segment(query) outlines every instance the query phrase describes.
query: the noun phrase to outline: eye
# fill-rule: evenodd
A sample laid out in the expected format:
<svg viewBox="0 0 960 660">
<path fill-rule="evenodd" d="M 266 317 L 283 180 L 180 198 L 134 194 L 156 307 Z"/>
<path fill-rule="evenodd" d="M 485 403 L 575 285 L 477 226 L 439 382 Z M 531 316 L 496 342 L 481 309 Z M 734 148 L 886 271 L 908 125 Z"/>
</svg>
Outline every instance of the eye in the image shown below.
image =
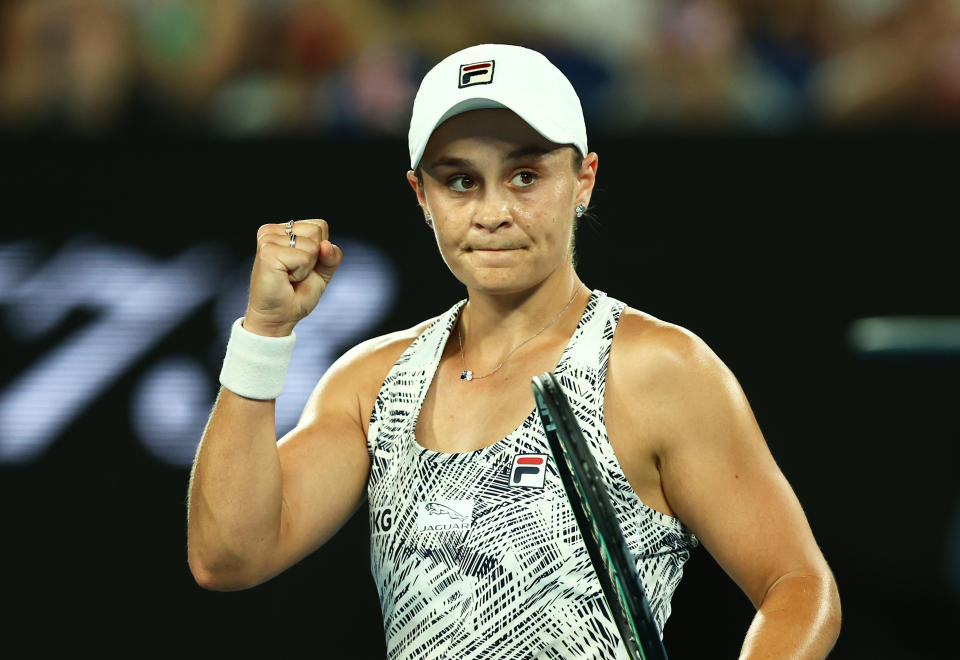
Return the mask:
<svg viewBox="0 0 960 660">
<path fill-rule="evenodd" d="M 511 181 L 515 185 L 522 187 L 527 187 L 533 184 L 536 180 L 537 176 L 534 172 L 528 171 L 521 171 L 514 175 Z"/>
<path fill-rule="evenodd" d="M 476 184 L 471 177 L 464 175 L 459 175 L 450 179 L 447 184 L 451 188 L 456 192 L 466 192 L 474 188 Z"/>
</svg>

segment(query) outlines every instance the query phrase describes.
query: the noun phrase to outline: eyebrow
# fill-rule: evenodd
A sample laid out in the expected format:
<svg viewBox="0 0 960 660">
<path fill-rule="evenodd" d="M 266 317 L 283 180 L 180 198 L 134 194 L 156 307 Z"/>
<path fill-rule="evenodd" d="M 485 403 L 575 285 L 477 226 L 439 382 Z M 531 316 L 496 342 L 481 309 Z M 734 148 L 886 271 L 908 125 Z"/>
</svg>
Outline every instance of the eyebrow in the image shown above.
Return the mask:
<svg viewBox="0 0 960 660">
<path fill-rule="evenodd" d="M 549 153 L 554 150 L 538 145 L 527 145 L 510 152 L 506 156 L 505 160 L 514 160 L 530 156 L 540 157 Z M 441 157 L 429 164 L 426 169 L 431 169 L 442 166 L 461 167 L 470 167 L 474 165 L 469 159 L 450 157 Z"/>
<path fill-rule="evenodd" d="M 530 145 L 528 146 L 522 147 L 509 153 L 506 158 L 507 160 L 511 160 L 529 156 L 543 156 L 555 149 L 549 149 L 539 145 Z"/>
</svg>

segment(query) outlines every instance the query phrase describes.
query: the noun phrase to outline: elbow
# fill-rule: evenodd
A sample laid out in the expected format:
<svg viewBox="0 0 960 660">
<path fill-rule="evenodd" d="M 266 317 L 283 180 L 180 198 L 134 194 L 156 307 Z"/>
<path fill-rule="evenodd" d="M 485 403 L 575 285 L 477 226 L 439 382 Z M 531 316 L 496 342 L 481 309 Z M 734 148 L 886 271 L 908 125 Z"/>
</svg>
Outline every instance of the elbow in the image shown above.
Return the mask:
<svg viewBox="0 0 960 660">
<path fill-rule="evenodd" d="M 809 592 L 812 602 L 816 602 L 816 607 L 812 613 L 811 630 L 817 648 L 831 650 L 839 637 L 842 623 L 842 613 L 840 596 L 837 584 L 831 570 L 825 566 L 823 570 L 809 577 L 811 588 Z"/>
<path fill-rule="evenodd" d="M 842 624 L 842 610 L 841 601 L 837 584 L 832 572 L 827 575 L 828 594 L 827 597 L 828 605 L 825 612 L 825 628 L 833 638 L 834 643 L 839 636 Z"/>
<path fill-rule="evenodd" d="M 188 565 L 192 576 L 197 585 L 206 590 L 215 591 L 235 591 L 249 588 L 259 583 L 245 578 L 235 562 L 217 561 L 209 561 L 202 557 L 200 553 L 190 550 L 188 554 Z"/>
<path fill-rule="evenodd" d="M 193 578 L 197 585 L 206 590 L 215 591 L 225 591 L 229 590 L 223 579 L 205 565 L 199 562 L 190 560 L 188 562 L 189 568 Z"/>
</svg>

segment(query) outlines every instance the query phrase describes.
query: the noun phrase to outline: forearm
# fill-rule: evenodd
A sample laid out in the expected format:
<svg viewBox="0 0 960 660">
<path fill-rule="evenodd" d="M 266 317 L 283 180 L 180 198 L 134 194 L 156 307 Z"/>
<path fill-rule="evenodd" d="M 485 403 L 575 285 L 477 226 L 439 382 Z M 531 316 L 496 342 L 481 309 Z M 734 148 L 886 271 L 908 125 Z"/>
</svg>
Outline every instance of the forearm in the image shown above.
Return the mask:
<svg viewBox="0 0 960 660">
<path fill-rule="evenodd" d="M 274 401 L 246 399 L 222 388 L 201 441 L 191 475 L 188 498 L 188 557 L 191 569 L 198 582 L 210 588 L 221 589 L 240 588 L 255 580 L 256 568 L 276 544 L 280 528 L 282 501 L 282 483 L 275 428 Z"/>
<path fill-rule="evenodd" d="M 828 572 L 821 575 L 788 576 L 776 583 L 766 594 L 748 631 L 740 656 L 740 660 L 812 660 L 825 658 L 833 647 L 839 634 L 841 613 L 839 597 L 833 577 Z"/>
</svg>

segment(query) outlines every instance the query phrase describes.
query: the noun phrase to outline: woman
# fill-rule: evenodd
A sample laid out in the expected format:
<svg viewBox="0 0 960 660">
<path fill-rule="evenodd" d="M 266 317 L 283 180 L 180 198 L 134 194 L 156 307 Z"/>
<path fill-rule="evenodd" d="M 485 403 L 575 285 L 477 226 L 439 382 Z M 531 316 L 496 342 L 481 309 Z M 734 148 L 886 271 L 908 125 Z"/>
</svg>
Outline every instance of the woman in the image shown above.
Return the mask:
<svg viewBox="0 0 960 660">
<path fill-rule="evenodd" d="M 277 574 L 327 541 L 368 494 L 371 526 L 371 564 L 381 599 L 388 654 L 392 658 L 613 658 L 626 657 L 560 486 L 534 406 L 529 380 L 548 370 L 558 374 L 599 464 L 661 631 L 688 552 L 700 540 L 758 608 L 741 657 L 825 657 L 840 628 L 837 589 L 794 494 L 776 466 L 736 379 L 702 341 L 682 328 L 660 321 L 582 284 L 573 265 L 574 223 L 589 205 L 598 167 L 598 155 L 588 152 L 580 102 L 566 78 L 539 53 L 514 46 L 480 45 L 450 55 L 425 76 L 415 102 L 410 131 L 411 170 L 407 176 L 448 268 L 467 287 L 467 300 L 416 327 L 364 342 L 343 355 L 320 380 L 296 429 L 276 444 L 273 409 L 294 340 L 293 325 L 312 310 L 343 257 L 324 220 L 261 226 L 247 314 L 235 324 L 221 376 L 223 386 L 201 443 L 190 482 L 189 563 L 198 583 L 212 589 L 247 588 Z"/>
</svg>

